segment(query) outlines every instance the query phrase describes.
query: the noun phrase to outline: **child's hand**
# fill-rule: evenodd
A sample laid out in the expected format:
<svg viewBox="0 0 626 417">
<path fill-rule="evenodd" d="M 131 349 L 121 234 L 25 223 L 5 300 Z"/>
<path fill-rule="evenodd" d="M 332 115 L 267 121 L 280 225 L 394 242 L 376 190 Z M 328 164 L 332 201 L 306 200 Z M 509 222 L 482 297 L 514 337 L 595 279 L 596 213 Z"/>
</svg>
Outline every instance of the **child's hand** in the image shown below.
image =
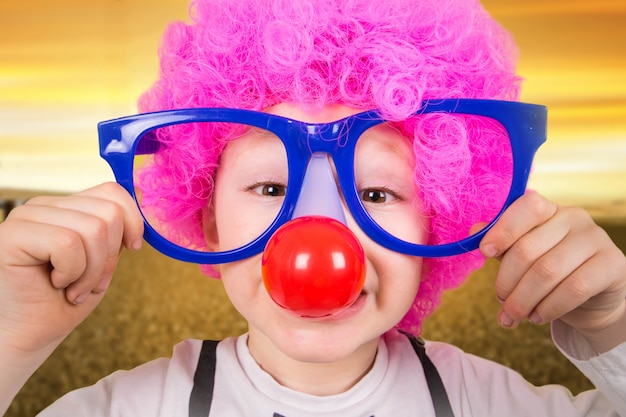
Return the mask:
<svg viewBox="0 0 626 417">
<path fill-rule="evenodd" d="M 0 347 L 3 355 L 46 356 L 95 308 L 109 284 L 123 246 L 134 249 L 140 247 L 143 228 L 142 218 L 129 194 L 117 184 L 107 183 L 72 196 L 64 197 L 38 197 L 13 210 L 0 227 Z"/>
<path fill-rule="evenodd" d="M 590 216 L 583 209 L 560 207 L 536 193 L 532 192 L 523 196 L 507 209 L 503 216 L 485 236 L 481 243 L 481 252 L 488 257 L 496 257 L 502 261 L 496 280 L 496 294 L 503 304 L 498 317 L 500 323 L 505 327 L 514 328 L 526 317 L 534 323 L 545 323 L 559 319 L 580 331 L 597 351 L 605 351 L 626 340 L 626 257 L 614 244 L 603 230 L 593 222 Z"/>
</svg>

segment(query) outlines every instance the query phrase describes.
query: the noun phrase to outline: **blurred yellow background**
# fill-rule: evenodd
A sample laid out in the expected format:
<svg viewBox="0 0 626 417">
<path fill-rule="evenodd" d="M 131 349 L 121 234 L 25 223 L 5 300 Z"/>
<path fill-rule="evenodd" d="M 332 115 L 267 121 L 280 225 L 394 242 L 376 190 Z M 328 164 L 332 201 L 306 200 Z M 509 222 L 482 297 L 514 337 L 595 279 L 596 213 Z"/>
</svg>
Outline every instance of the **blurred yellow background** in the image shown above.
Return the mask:
<svg viewBox="0 0 626 417">
<path fill-rule="evenodd" d="M 0 7 L 0 189 L 75 191 L 113 178 L 107 166 L 98 156 L 96 126 L 98 121 L 134 113 L 136 97 L 156 78 L 158 42 L 167 21 L 187 18 L 187 0 L 32 0 L 27 2 L 3 1 Z M 537 155 L 531 187 L 562 203 L 589 205 L 618 203 L 626 201 L 626 2 L 622 0 L 486 0 L 482 3 L 515 37 L 521 49 L 519 73 L 526 78 L 522 100 L 549 105 L 549 141 Z"/>
</svg>

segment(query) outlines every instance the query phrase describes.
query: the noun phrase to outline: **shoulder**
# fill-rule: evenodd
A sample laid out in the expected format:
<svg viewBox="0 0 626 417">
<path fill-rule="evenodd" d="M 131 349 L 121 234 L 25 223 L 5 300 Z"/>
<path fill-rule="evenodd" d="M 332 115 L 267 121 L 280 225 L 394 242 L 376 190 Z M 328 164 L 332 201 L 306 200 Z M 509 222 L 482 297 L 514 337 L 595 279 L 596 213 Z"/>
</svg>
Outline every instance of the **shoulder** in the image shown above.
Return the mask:
<svg viewBox="0 0 626 417">
<path fill-rule="evenodd" d="M 428 356 L 435 365 L 441 362 L 445 362 L 449 363 L 451 361 L 459 363 L 463 361 L 472 360 L 476 359 L 481 360 L 480 358 L 470 355 L 453 345 L 446 343 L 426 340 L 413 336 L 423 346 Z M 402 332 L 395 330 L 387 332 L 384 336 L 384 341 L 390 353 L 390 357 L 399 356 L 411 358 L 418 358 L 417 353 L 411 342 L 411 336 Z"/>
<path fill-rule="evenodd" d="M 490 380 L 489 373 L 509 373 L 508 368 L 490 361 L 467 353 L 455 346 L 447 343 L 420 339 L 416 347 L 411 341 L 411 336 L 398 331 L 390 331 L 383 337 L 389 353 L 390 363 L 395 363 L 395 366 L 424 375 L 423 365 L 420 361 L 418 351 L 422 350 L 433 364 L 444 385 L 458 392 L 462 392 L 467 385 L 474 385 L 478 381 Z M 419 368 L 418 373 L 415 368 Z"/>
<path fill-rule="evenodd" d="M 465 368 L 470 368 L 496 370 L 504 371 L 509 369 L 504 366 L 492 361 L 465 352 L 459 348 L 449 343 L 419 339 L 425 350 L 428 357 L 434 364 L 439 372 L 443 375 L 450 373 L 458 374 Z M 396 331 L 389 331 L 385 336 L 385 342 L 390 352 L 390 356 L 397 355 L 408 357 L 417 357 L 417 353 L 411 344 L 410 337 L 402 332 Z"/>
<path fill-rule="evenodd" d="M 506 387 L 513 389 L 521 384 L 528 385 L 525 381 L 511 370 L 501 365 L 467 353 L 457 347 L 447 343 L 426 340 L 422 344 L 427 356 L 433 364 L 444 386 L 455 414 L 470 415 L 480 415 L 488 410 L 481 409 L 488 404 L 495 394 L 506 396 L 510 393 L 500 391 Z M 396 362 L 403 372 L 409 372 L 424 378 L 424 370 L 408 336 L 399 332 L 391 332 L 385 335 L 385 341 L 387 345 L 391 362 Z M 476 414 L 477 409 L 481 411 Z"/>
<path fill-rule="evenodd" d="M 198 340 L 185 340 L 174 347 L 171 358 L 158 358 L 128 370 L 117 371 L 101 379 L 94 385 L 73 391 L 63 396 L 40 414 L 42 416 L 81 415 L 99 416 L 122 415 L 161 416 L 166 409 L 171 411 L 180 409 L 181 404 L 188 402 L 189 394 L 193 386 L 193 378 L 203 342 Z M 174 411 L 171 416 L 178 415 Z M 181 409 L 187 409 L 187 405 Z"/>
<path fill-rule="evenodd" d="M 510 416 L 525 415 L 546 416 L 563 415 L 578 416 L 587 415 L 585 410 L 595 407 L 604 410 L 613 409 L 604 396 L 597 391 L 590 391 L 575 397 L 564 387 L 558 385 L 534 386 L 527 381 L 517 372 L 501 364 L 465 352 L 450 344 L 432 341 L 425 341 L 425 351 L 439 373 L 455 413 L 460 410 L 460 414 L 480 416 L 489 415 L 505 415 Z M 390 346 L 396 344 L 401 347 L 403 354 L 407 356 L 407 346 L 411 349 L 408 339 L 405 343 L 400 336 L 392 339 Z"/>
</svg>

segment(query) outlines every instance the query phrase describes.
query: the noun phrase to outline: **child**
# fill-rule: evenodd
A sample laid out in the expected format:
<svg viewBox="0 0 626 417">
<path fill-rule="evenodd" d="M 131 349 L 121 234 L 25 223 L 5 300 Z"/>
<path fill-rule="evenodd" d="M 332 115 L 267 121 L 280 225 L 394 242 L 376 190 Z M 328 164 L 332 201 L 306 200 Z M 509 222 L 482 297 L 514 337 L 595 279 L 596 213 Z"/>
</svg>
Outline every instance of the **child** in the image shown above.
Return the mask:
<svg viewBox="0 0 626 417">
<path fill-rule="evenodd" d="M 513 71 L 513 50 L 507 36 L 474 1 L 202 1 L 194 3 L 194 25 L 174 24 L 168 29 L 161 52 L 161 78 L 141 100 L 141 111 L 206 107 L 240 108 L 258 111 L 246 116 L 268 122 L 256 128 L 209 134 L 190 123 L 158 130 L 156 152 L 138 175 L 140 208 L 151 222 L 169 225 L 155 231 L 177 245 L 221 259 L 218 264 L 203 267 L 210 274 L 219 275 L 232 302 L 249 323 L 249 333 L 217 344 L 187 340 L 176 347 L 171 360 L 156 360 L 128 372 L 116 372 L 93 386 L 65 395 L 40 415 L 245 416 L 522 415 L 626 415 L 626 258 L 584 211 L 559 206 L 532 192 L 511 204 L 494 225 L 481 231 L 480 250 L 462 255 L 432 258 L 411 255 L 466 239 L 466 230 L 477 231 L 496 216 L 511 185 L 511 160 L 517 161 L 517 152 L 502 147 L 503 127 L 471 116 L 460 122 L 451 114 L 419 114 L 420 109 L 444 98 L 516 100 L 520 81 Z M 20 387 L 63 339 L 96 307 L 109 285 L 122 247 L 139 249 L 144 221 L 131 196 L 117 184 L 103 184 L 70 197 L 38 197 L 13 211 L 0 228 L 0 409 L 5 410 Z M 432 341 L 424 348 L 416 337 L 422 321 L 436 307 L 442 290 L 458 285 L 480 263 L 478 254 L 501 259 L 495 290 L 503 305 L 497 320 L 505 327 L 514 328 L 523 320 L 551 324 L 556 344 L 599 388 L 573 398 L 560 387 L 533 388 L 510 370 Z M 276 257 L 246 244 L 267 241 L 269 249 L 281 235 L 272 220 L 293 214 L 333 217 L 347 225 L 358 241 L 364 257 L 364 283 L 357 285 L 356 297 L 334 308 L 316 300 L 281 300 L 267 263 Z M 294 129 L 305 154 L 331 136 L 337 145 L 319 165 L 292 165 L 291 141 L 270 137 L 280 123 L 312 130 Z M 387 121 L 366 129 L 357 141 L 345 132 L 323 131 L 319 124 L 345 119 L 351 122 L 326 125 L 354 130 L 371 119 L 370 108 Z M 321 184 L 322 193 L 303 203 L 309 185 L 291 171 Z M 474 193 L 489 190 L 490 180 L 497 180 L 492 200 Z M 170 246 L 161 249 L 180 258 L 193 255 Z M 340 155 L 352 146 L 356 154 L 347 160 Z M 333 187 L 319 178 L 330 171 Z M 123 148 L 125 141 L 114 137 L 109 143 Z"/>
</svg>

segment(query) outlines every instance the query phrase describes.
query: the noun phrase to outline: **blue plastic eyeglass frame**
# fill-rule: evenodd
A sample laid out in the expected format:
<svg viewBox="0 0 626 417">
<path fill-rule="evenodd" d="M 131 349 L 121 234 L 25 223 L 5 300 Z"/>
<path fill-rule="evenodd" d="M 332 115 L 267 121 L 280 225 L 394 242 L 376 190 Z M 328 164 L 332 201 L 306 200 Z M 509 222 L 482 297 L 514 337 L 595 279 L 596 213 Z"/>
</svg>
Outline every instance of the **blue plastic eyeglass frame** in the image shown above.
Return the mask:
<svg viewBox="0 0 626 417">
<path fill-rule="evenodd" d="M 508 132 L 513 154 L 513 168 L 512 185 L 503 208 L 492 222 L 478 233 L 457 242 L 436 246 L 418 245 L 397 239 L 376 224 L 363 207 L 354 179 L 354 156 L 357 140 L 365 130 L 386 121 L 377 110 L 366 111 L 329 123 L 307 123 L 257 111 L 226 108 L 201 108 L 172 110 L 141 114 L 105 121 L 98 124 L 100 153 L 113 170 L 117 182 L 123 186 L 137 202 L 133 181 L 133 161 L 135 155 L 155 153 L 160 144 L 155 141 L 137 140 L 153 129 L 182 123 L 201 122 L 230 122 L 243 124 L 271 131 L 284 143 L 288 160 L 288 185 L 284 203 L 276 219 L 265 232 L 253 241 L 237 249 L 224 252 L 201 252 L 179 246 L 160 236 L 144 217 L 145 228 L 144 239 L 163 254 L 182 261 L 204 264 L 214 264 L 238 261 L 261 253 L 273 233 L 292 216 L 309 161 L 313 153 L 320 152 L 330 154 L 336 167 L 338 180 L 347 206 L 359 227 L 372 239 L 388 249 L 413 256 L 430 257 L 452 256 L 477 249 L 482 238 L 499 218 L 507 207 L 525 192 L 534 155 L 546 139 L 547 110 L 545 106 L 510 101 L 470 99 L 427 100 L 413 116 L 437 112 L 483 116 L 497 120 Z"/>
</svg>

